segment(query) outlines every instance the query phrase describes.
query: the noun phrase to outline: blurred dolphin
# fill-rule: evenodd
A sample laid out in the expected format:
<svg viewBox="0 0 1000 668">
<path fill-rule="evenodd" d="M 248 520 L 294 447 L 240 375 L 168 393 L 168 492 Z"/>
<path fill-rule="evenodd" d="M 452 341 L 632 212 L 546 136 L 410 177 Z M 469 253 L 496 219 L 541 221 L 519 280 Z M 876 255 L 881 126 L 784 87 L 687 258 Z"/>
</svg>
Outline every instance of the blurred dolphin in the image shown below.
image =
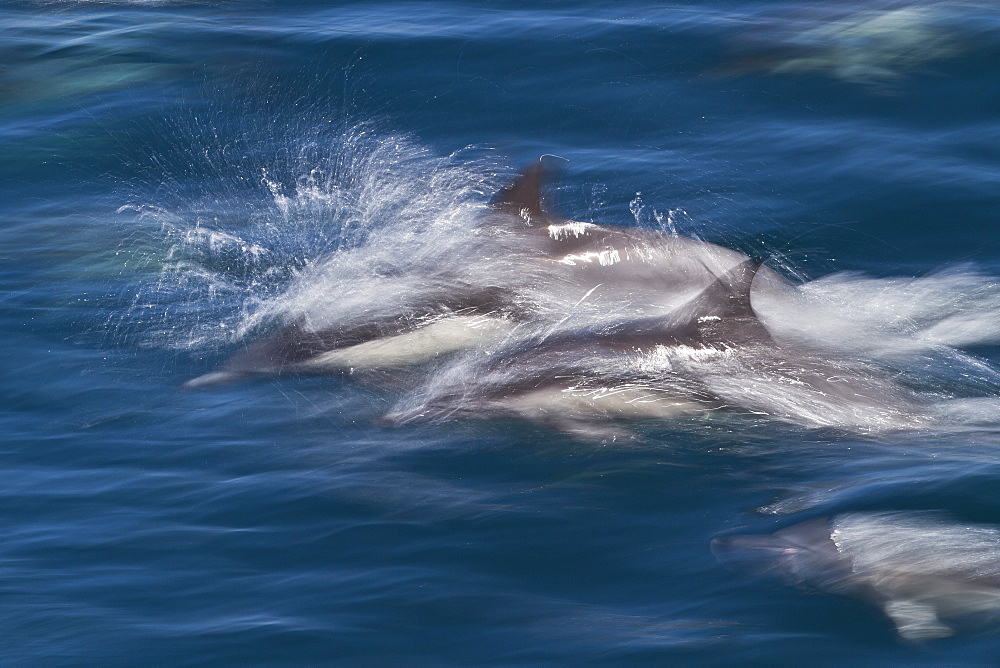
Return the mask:
<svg viewBox="0 0 1000 668">
<path fill-rule="evenodd" d="M 325 373 L 391 368 L 422 363 L 440 355 L 500 343 L 514 329 L 551 329 L 571 320 L 618 322 L 667 312 L 715 281 L 716 274 L 728 271 L 748 258 L 743 253 L 710 243 L 644 229 L 610 227 L 558 218 L 545 211 L 540 198 L 546 171 L 542 158 L 525 169 L 493 198 L 469 238 L 460 240 L 447 267 L 426 267 L 409 302 L 394 311 L 375 304 L 360 305 L 347 321 L 314 325 L 302 316 L 270 336 L 251 344 L 225 362 L 219 370 L 188 381 L 185 387 L 199 387 L 262 375 Z M 764 268 L 765 283 L 778 290 L 788 283 L 772 270 Z M 413 277 L 399 277 L 402 292 Z"/>
<path fill-rule="evenodd" d="M 905 74 L 934 61 L 959 56 L 968 46 L 961 35 L 948 28 L 948 8 L 945 3 L 922 2 L 887 8 L 867 8 L 860 11 L 846 10 L 835 4 L 819 8 L 806 6 L 798 13 L 757 31 L 756 49 L 747 57 L 730 64 L 728 70 L 733 73 L 763 71 L 773 74 L 792 74 L 815 73 L 857 84 L 878 85 L 902 78 Z M 744 40 L 751 38 L 756 31 L 750 30 L 740 36 Z M 953 6 L 951 10 L 961 12 L 960 6 Z"/>
<path fill-rule="evenodd" d="M 719 536 L 712 541 L 711 548 L 720 561 L 738 571 L 777 578 L 784 583 L 810 590 L 849 595 L 875 603 L 891 620 L 902 639 L 914 642 L 949 636 L 962 629 L 997 627 L 1000 622 L 1000 530 L 994 527 L 949 523 L 936 514 L 907 512 L 846 513 L 830 519 L 814 519 L 770 534 Z"/>
<path fill-rule="evenodd" d="M 754 310 L 751 299 L 752 286 L 762 267 L 758 261 L 745 260 L 719 277 L 696 296 L 667 315 L 563 332 L 541 339 L 528 339 L 465 365 L 456 364 L 429 381 L 415 397 L 385 416 L 390 424 L 461 417 L 492 418 L 509 416 L 530 420 L 588 440 L 611 440 L 631 434 L 613 425 L 615 420 L 640 418 L 661 419 L 720 410 L 772 418 L 809 427 L 829 427 L 868 432 L 920 427 L 927 423 L 915 395 L 887 373 L 870 365 L 775 341 Z"/>
</svg>

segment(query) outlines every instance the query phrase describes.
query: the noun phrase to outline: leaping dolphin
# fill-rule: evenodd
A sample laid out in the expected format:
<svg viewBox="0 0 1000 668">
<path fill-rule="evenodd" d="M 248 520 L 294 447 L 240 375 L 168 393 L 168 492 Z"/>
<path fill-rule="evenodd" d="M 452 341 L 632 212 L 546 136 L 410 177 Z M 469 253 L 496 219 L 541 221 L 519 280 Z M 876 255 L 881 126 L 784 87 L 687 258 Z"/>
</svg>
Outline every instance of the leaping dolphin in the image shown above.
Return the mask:
<svg viewBox="0 0 1000 668">
<path fill-rule="evenodd" d="M 901 638 L 914 643 L 952 635 L 966 628 L 997 628 L 1000 623 L 1000 530 L 994 527 L 950 523 L 928 513 L 883 512 L 847 514 L 812 520 L 766 535 L 731 535 L 714 538 L 711 548 L 720 561 L 738 571 L 776 578 L 786 584 L 809 590 L 841 594 L 864 599 L 877 605 L 891 620 Z"/>
<path fill-rule="evenodd" d="M 534 330 L 556 329 L 568 321 L 617 322 L 663 315 L 748 258 L 740 252 L 698 240 L 636 228 L 611 227 L 560 218 L 544 210 L 541 197 L 546 170 L 542 159 L 524 169 L 510 184 L 495 195 L 466 239 L 459 240 L 448 266 L 424 267 L 418 276 L 408 275 L 397 278 L 401 298 L 398 305 L 358 305 L 343 322 L 313 322 L 308 312 L 296 314 L 274 334 L 247 346 L 214 371 L 186 382 L 186 387 L 198 387 L 258 376 L 359 371 L 419 364 L 445 354 L 501 343 L 515 328 Z M 771 269 L 764 268 L 764 289 L 781 289 L 788 283 Z M 408 291 L 406 281 L 418 280 L 421 290 Z"/>
</svg>

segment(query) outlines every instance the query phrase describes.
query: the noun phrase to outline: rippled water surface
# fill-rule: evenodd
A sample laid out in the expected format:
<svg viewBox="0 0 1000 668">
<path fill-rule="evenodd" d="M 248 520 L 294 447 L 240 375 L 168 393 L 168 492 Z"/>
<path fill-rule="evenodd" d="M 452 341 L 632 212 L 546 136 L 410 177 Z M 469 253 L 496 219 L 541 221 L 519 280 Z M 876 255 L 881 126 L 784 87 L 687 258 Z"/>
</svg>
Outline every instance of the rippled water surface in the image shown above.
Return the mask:
<svg viewBox="0 0 1000 668">
<path fill-rule="evenodd" d="M 718 563 L 709 545 L 719 534 L 764 534 L 819 517 L 928 512 L 954 525 L 1000 526 L 1000 124 L 1000 11 L 993 2 L 455 3 L 451 2 L 303 3 L 37 1 L 0 3 L 0 327 L 7 352 L 0 357 L 0 507 L 0 659 L 9 664 L 339 663 L 371 664 L 580 663 L 751 665 L 862 663 L 990 665 L 1000 652 L 996 623 L 925 642 L 904 642 L 871 601 L 749 578 Z M 578 221 L 647 229 L 718 243 L 760 258 L 797 286 L 794 303 L 758 309 L 773 333 L 876 367 L 917 393 L 929 422 L 912 429 L 831 429 L 821 421 L 716 414 L 629 423 L 630 438 L 593 439 L 510 417 L 391 424 L 382 417 L 426 398 L 439 367 L 372 382 L 345 374 L 266 378 L 190 391 L 181 387 L 298 313 L 322 325 L 384 317 L 423 294 L 421 278 L 459 261 L 491 196 L 542 153 L 565 158 L 544 198 L 551 208 Z M 519 272 L 504 254 L 487 255 L 489 271 Z M 576 321 L 603 317 L 606 305 L 573 312 Z M 1000 563 L 986 563 L 977 574 L 999 576 Z"/>
</svg>

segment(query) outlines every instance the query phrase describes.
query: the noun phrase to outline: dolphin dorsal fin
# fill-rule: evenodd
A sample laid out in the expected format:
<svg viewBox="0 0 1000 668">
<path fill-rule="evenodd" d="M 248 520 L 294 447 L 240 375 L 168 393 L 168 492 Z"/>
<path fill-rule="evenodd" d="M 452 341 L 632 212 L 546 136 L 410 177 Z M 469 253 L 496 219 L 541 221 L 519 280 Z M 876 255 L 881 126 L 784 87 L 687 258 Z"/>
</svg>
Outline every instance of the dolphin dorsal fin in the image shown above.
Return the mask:
<svg viewBox="0 0 1000 668">
<path fill-rule="evenodd" d="M 710 347 L 737 345 L 773 345 L 773 340 L 764 324 L 759 320 L 751 304 L 750 291 L 753 281 L 762 262 L 749 258 L 718 277 L 709 269 L 715 280 L 694 297 L 671 312 L 665 320 L 661 315 L 627 322 L 615 327 L 605 328 L 595 336 L 609 345 L 621 349 L 643 348 L 653 345 L 678 345 Z"/>
<path fill-rule="evenodd" d="M 549 216 L 541 207 L 541 189 L 545 174 L 542 157 L 525 167 L 509 185 L 498 191 L 489 204 L 496 210 L 522 217 L 528 225 L 536 225 L 548 222 Z"/>
<path fill-rule="evenodd" d="M 763 261 L 751 258 L 744 261 L 732 268 L 722 276 L 716 278 L 715 282 L 707 288 L 699 295 L 705 302 L 706 311 L 703 315 L 714 315 L 722 317 L 756 317 L 751 302 L 750 293 L 753 282 Z"/>
<path fill-rule="evenodd" d="M 761 260 L 747 259 L 729 270 L 675 312 L 677 319 L 688 323 L 698 330 L 699 336 L 705 343 L 720 342 L 740 343 L 745 342 L 772 342 L 770 333 L 756 315 L 751 302 L 751 287 L 759 269 L 763 264 Z"/>
</svg>

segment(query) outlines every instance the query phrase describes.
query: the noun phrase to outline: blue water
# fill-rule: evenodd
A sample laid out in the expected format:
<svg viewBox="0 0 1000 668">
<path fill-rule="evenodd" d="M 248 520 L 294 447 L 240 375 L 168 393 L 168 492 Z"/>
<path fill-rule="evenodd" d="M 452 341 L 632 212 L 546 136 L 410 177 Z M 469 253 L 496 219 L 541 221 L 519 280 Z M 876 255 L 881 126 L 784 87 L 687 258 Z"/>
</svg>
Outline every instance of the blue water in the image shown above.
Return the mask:
<svg viewBox="0 0 1000 668">
<path fill-rule="evenodd" d="M 731 530 L 766 532 L 807 518 L 860 510 L 939 510 L 960 521 L 1000 524 L 1000 402 L 1000 124 L 1000 10 L 991 2 L 480 3 L 462 2 L 302 3 L 298 2 L 0 2 L 0 326 L 5 348 L 0 379 L 0 659 L 6 664 L 354 663 L 358 664 L 581 663 L 768 665 L 863 663 L 989 665 L 1000 655 L 999 636 L 969 633 L 916 646 L 899 642 L 889 621 L 863 601 L 758 583 L 721 568 L 708 548 L 712 536 Z M 399 397 L 343 377 L 280 378 L 184 392 L 182 382 L 214 368 L 253 336 L 317 264 L 332 263 L 364 290 L 367 248 L 404 258 L 414 240 L 442 233 L 436 222 L 480 205 L 520 167 L 543 153 L 567 158 L 551 197 L 575 220 L 665 228 L 760 255 L 878 339 L 909 331 L 934 343 L 917 357 L 926 392 L 963 403 L 963 428 L 865 436 L 752 420 L 644 424 L 639 442 L 599 445 L 515 420 L 390 427 L 376 421 Z"/>
</svg>

